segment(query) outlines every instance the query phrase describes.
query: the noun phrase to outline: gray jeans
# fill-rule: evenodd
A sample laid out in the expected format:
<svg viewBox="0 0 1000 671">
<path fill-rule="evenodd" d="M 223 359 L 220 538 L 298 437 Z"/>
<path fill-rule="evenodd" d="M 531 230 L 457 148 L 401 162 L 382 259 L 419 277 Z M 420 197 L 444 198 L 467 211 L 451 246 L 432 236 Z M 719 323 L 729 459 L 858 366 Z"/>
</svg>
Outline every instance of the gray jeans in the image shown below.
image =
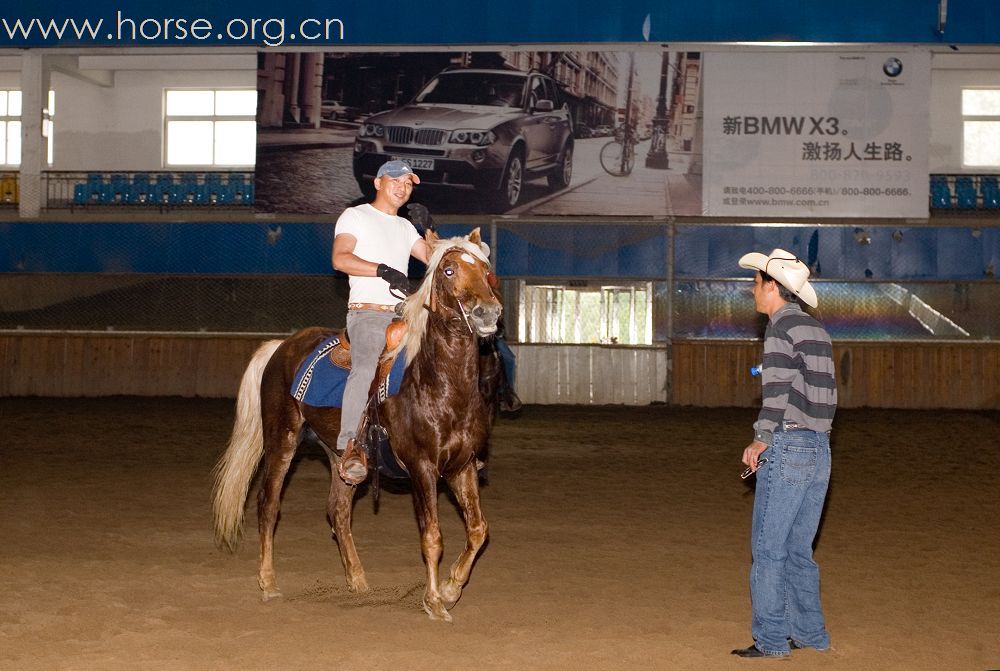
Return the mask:
<svg viewBox="0 0 1000 671">
<path fill-rule="evenodd" d="M 351 348 L 351 370 L 346 383 L 342 409 L 341 429 L 337 441 L 336 450 L 344 451 L 349 439 L 355 437 L 357 426 L 369 398 L 369 390 L 377 368 L 379 357 L 385 345 L 385 330 L 394 317 L 394 313 L 364 310 L 350 310 L 347 315 L 347 327 Z"/>
</svg>

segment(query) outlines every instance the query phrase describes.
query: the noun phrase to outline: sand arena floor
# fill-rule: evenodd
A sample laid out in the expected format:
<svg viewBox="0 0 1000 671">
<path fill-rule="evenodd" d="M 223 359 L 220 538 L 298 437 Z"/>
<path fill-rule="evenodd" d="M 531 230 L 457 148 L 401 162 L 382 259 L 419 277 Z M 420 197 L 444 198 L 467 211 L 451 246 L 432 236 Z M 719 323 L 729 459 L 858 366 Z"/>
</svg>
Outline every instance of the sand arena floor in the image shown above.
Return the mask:
<svg viewBox="0 0 1000 671">
<path fill-rule="evenodd" d="M 424 577 L 410 496 L 383 491 L 377 516 L 369 493 L 357 500 L 353 531 L 373 589 L 364 595 L 349 594 L 324 512 L 329 470 L 320 450 L 302 450 L 286 485 L 276 544 L 276 567 L 285 598 L 263 604 L 256 585 L 256 514 L 248 511 L 247 540 L 234 556 L 213 547 L 209 502 L 211 471 L 231 429 L 232 401 L 116 398 L 108 399 L 0 399 L 0 568 L 0 669 L 573 669 L 736 669 L 767 667 L 841 670 L 1000 669 L 1000 413 L 842 410 L 835 425 L 832 485 L 816 553 L 822 572 L 822 595 L 834 647 L 832 652 L 796 651 L 790 661 L 738 660 L 728 651 L 750 644 L 748 586 L 751 491 L 737 478 L 754 411 L 660 408 L 526 407 L 519 419 L 502 418 L 496 427 L 483 506 L 492 531 L 450 625 L 429 621 L 419 606 Z M 446 566 L 464 542 L 457 508 L 441 495 Z M 630 473 L 609 478 L 603 467 L 612 458 Z"/>
</svg>

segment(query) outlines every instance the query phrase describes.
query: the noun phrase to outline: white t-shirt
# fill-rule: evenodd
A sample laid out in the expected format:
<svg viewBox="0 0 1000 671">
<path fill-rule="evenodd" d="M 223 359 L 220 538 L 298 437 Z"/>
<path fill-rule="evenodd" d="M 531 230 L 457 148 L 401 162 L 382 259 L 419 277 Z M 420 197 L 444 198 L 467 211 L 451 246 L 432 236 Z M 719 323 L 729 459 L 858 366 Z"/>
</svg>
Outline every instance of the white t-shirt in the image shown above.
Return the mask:
<svg viewBox="0 0 1000 671">
<path fill-rule="evenodd" d="M 413 225 L 404 218 L 382 212 L 370 204 L 347 208 L 339 217 L 335 226 L 335 235 L 348 234 L 356 238 L 355 255 L 364 260 L 387 265 L 406 274 L 412 247 L 420 237 Z M 380 277 L 365 277 L 349 275 L 350 290 L 349 302 L 370 303 L 393 305 L 400 301 L 390 293 L 388 283 Z"/>
</svg>

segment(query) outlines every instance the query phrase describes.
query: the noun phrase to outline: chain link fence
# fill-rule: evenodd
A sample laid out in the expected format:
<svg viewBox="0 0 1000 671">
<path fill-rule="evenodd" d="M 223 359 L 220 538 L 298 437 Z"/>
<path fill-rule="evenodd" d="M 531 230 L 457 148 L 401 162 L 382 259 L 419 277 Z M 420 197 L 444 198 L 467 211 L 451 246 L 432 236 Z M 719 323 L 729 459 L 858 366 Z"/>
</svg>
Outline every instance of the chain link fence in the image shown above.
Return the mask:
<svg viewBox="0 0 1000 671">
<path fill-rule="evenodd" d="M 760 337 L 765 325 L 751 298 L 752 274 L 736 265 L 745 252 L 783 248 L 810 264 L 820 304 L 818 315 L 837 340 L 945 340 L 988 341 L 1000 338 L 1000 282 L 994 276 L 1000 261 L 1000 226 L 922 227 L 835 225 L 612 224 L 515 222 L 498 220 L 482 229 L 502 279 L 506 334 L 510 341 L 650 345 L 677 339 L 743 339 Z M 233 223 L 205 235 L 200 225 L 106 224 L 69 238 L 75 224 L 0 223 L 7 253 L 0 257 L 0 330 L 283 334 L 315 323 L 341 327 L 345 322 L 348 284 L 328 270 L 332 224 Z M 468 233 L 471 225 L 439 226 L 442 236 Z"/>
</svg>

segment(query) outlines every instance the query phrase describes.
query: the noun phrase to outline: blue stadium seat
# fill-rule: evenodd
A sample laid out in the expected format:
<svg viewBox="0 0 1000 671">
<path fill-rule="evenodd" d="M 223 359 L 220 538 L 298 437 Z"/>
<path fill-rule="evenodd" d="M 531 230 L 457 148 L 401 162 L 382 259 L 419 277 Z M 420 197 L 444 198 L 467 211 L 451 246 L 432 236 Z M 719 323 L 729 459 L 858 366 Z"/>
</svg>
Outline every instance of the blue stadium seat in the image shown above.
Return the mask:
<svg viewBox="0 0 1000 671">
<path fill-rule="evenodd" d="M 171 203 L 173 183 L 173 178 L 171 174 L 158 174 L 153 189 L 153 194 L 156 201 L 161 205 Z"/>
<path fill-rule="evenodd" d="M 80 205 L 87 204 L 89 200 L 88 195 L 88 188 L 86 183 L 78 183 L 74 185 L 73 198 L 73 205 Z"/>
<path fill-rule="evenodd" d="M 217 173 L 207 173 L 204 179 L 203 190 L 202 188 L 204 202 L 208 204 L 223 204 L 227 201 L 225 186 L 222 181 L 222 176 Z"/>
<path fill-rule="evenodd" d="M 122 203 L 127 202 L 128 186 L 128 177 L 123 174 L 112 174 L 108 182 L 103 185 L 102 192 L 103 198 L 102 203 Z"/>
<path fill-rule="evenodd" d="M 204 202 L 204 191 L 198 180 L 198 174 L 189 172 L 181 175 L 180 182 L 174 186 L 174 196 L 171 200 L 172 203 L 179 204 L 195 204 Z"/>
<path fill-rule="evenodd" d="M 104 185 L 103 176 L 98 173 L 90 173 L 87 175 L 86 190 L 86 196 L 87 202 L 93 203 L 97 203 L 101 202 L 104 196 L 103 191 Z"/>
<path fill-rule="evenodd" d="M 127 192 L 127 202 L 134 204 L 146 204 L 154 202 L 153 191 L 149 173 L 136 173 L 133 177 Z"/>
<path fill-rule="evenodd" d="M 975 209 L 977 206 L 977 192 L 971 177 L 967 176 L 958 176 L 955 180 L 955 188 L 957 207 L 961 209 Z"/>
<path fill-rule="evenodd" d="M 230 174 L 227 184 L 227 189 L 229 196 L 229 202 L 236 204 L 247 204 L 252 201 L 251 189 L 253 185 L 249 185 L 242 174 Z"/>
<path fill-rule="evenodd" d="M 947 177 L 943 175 L 931 175 L 931 208 L 946 209 L 953 207 L 952 202 L 952 196 Z"/>
<path fill-rule="evenodd" d="M 980 177 L 980 194 L 982 198 L 983 207 L 989 209 L 1000 209 L 1000 185 L 995 175 L 985 175 Z"/>
</svg>

